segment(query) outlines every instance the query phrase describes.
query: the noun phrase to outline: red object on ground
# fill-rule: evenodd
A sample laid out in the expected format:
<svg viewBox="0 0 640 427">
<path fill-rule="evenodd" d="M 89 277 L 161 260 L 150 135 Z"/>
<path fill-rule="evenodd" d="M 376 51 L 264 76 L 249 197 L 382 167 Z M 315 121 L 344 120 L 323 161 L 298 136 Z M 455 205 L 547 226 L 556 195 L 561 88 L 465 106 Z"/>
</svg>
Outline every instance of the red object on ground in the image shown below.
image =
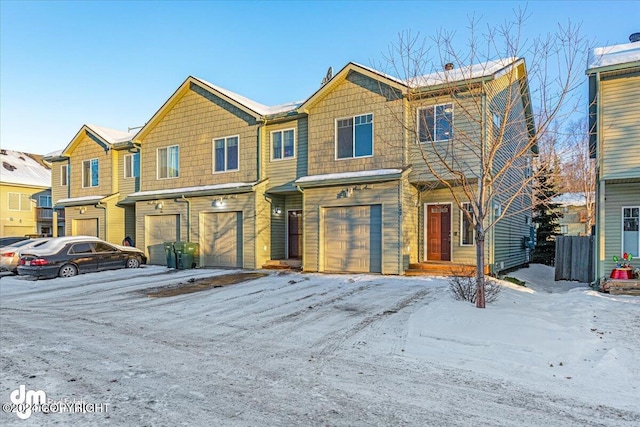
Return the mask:
<svg viewBox="0 0 640 427">
<path fill-rule="evenodd" d="M 612 272 L 609 278 L 616 279 L 620 279 L 625 280 L 634 278 L 632 269 L 628 268 L 616 268 L 612 270 Z"/>
</svg>

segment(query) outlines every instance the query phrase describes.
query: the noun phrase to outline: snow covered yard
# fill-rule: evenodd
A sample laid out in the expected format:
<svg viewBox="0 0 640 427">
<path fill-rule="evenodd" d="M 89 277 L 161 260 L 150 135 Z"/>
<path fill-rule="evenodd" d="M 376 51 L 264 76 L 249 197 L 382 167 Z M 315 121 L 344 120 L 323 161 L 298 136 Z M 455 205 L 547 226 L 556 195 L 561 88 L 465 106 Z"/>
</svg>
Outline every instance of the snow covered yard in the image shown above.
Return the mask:
<svg viewBox="0 0 640 427">
<path fill-rule="evenodd" d="M 639 425 L 640 417 L 640 297 L 607 296 L 573 284 L 548 282 L 546 266 L 533 266 L 510 275 L 528 280 L 528 288 L 514 286 L 504 289 L 498 302 L 481 311 L 449 297 L 445 279 L 354 275 L 276 274 L 243 283 L 165 298 L 150 298 L 142 291 L 231 272 L 218 270 L 173 271 L 160 267 L 89 274 L 66 279 L 33 281 L 7 276 L 0 278 L 0 403 L 8 403 L 10 394 L 23 383 L 27 390 L 43 390 L 51 400 L 75 399 L 109 406 L 106 413 L 68 414 L 35 413 L 24 421 L 9 413 L 0 414 L 1 425 L 231 425 L 419 425 L 550 425 Z"/>
</svg>

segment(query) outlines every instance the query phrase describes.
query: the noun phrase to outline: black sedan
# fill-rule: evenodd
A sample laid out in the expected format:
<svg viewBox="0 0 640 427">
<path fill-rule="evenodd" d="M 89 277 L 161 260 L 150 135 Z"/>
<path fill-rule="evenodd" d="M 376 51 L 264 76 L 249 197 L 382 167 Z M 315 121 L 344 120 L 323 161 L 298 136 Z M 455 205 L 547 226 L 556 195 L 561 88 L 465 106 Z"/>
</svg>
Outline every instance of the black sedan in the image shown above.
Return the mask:
<svg viewBox="0 0 640 427">
<path fill-rule="evenodd" d="M 83 273 L 123 268 L 136 268 L 146 263 L 146 257 L 142 251 L 136 248 L 117 245 L 109 243 L 94 237 L 85 236 L 58 237 L 37 248 L 26 250 L 21 254 L 17 270 L 19 275 L 27 275 L 39 278 L 70 277 Z"/>
</svg>

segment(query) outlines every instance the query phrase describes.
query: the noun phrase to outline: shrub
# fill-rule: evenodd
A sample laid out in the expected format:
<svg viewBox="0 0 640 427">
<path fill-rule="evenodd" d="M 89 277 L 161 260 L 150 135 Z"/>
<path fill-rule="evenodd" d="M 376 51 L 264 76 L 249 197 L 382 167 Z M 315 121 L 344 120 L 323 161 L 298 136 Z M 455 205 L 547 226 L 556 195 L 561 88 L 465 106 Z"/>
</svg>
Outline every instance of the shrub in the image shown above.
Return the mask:
<svg viewBox="0 0 640 427">
<path fill-rule="evenodd" d="M 476 280 L 475 276 L 461 275 L 450 276 L 448 280 L 449 284 L 449 292 L 454 299 L 460 301 L 467 301 L 472 303 L 476 303 Z M 501 289 L 499 284 L 492 280 L 485 278 L 485 300 L 486 304 L 494 302 L 498 299 Z"/>
</svg>

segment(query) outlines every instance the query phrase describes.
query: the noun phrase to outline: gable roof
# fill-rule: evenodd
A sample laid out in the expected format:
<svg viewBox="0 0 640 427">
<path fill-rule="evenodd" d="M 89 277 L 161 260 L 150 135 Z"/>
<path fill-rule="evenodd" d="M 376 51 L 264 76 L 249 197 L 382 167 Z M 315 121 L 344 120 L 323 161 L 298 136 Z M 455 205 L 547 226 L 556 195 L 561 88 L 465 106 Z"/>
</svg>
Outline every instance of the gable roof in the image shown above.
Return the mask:
<svg viewBox="0 0 640 427">
<path fill-rule="evenodd" d="M 621 69 L 640 65 L 640 42 L 629 43 L 595 48 L 589 52 L 587 74 L 590 74 L 601 71 L 606 71 L 612 69 Z"/>
<path fill-rule="evenodd" d="M 51 187 L 51 170 L 41 162 L 36 159 L 41 156 L 31 154 L 3 149 L 0 152 L 0 160 L 2 164 L 0 168 L 0 182 L 10 184 L 47 188 Z"/>
<path fill-rule="evenodd" d="M 498 59 L 447 70 L 442 69 L 425 75 L 415 77 L 407 80 L 406 84 L 413 89 L 438 87 L 447 84 L 480 80 L 495 79 L 507 73 L 525 61 L 521 58 L 515 57 L 507 57 Z"/>
<path fill-rule="evenodd" d="M 345 66 L 328 81 L 298 107 L 298 112 L 307 113 L 310 108 L 322 99 L 338 85 L 345 80 L 350 72 L 356 72 L 400 90 L 404 93 L 407 88 L 406 84 L 401 80 L 380 71 L 352 62 L 350 62 Z"/>
<path fill-rule="evenodd" d="M 112 129 L 91 124 L 84 124 L 63 151 L 59 153 L 54 152 L 47 155 L 47 158 L 50 158 L 64 156 L 69 156 L 71 152 L 75 149 L 85 135 L 90 137 L 95 142 L 101 146 L 107 152 L 114 144 L 131 141 L 135 135 L 131 133 Z"/>
<path fill-rule="evenodd" d="M 291 102 L 275 106 L 267 106 L 224 88 L 213 84 L 205 80 L 190 75 L 175 91 L 152 117 L 139 131 L 136 136 L 136 140 L 144 138 L 161 120 L 190 89 L 192 84 L 197 86 L 206 91 L 223 99 L 253 117 L 257 120 L 261 120 L 268 116 L 296 110 L 302 101 Z"/>
</svg>

